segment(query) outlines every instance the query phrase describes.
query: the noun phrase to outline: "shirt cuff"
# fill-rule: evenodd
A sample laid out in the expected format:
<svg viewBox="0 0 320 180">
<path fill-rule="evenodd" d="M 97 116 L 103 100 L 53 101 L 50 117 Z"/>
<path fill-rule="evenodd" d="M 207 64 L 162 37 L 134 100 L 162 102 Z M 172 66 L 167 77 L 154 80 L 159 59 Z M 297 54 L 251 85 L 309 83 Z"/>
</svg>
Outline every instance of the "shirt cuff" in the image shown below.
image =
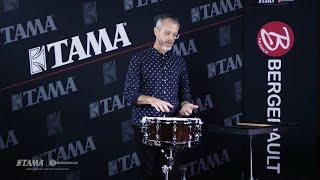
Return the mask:
<svg viewBox="0 0 320 180">
<path fill-rule="evenodd" d="M 137 104 L 137 101 L 139 97 L 140 96 L 143 94 L 139 93 L 135 93 L 132 98 L 131 100 L 131 104 Z"/>
<path fill-rule="evenodd" d="M 187 93 L 188 94 L 184 94 L 181 99 L 183 103 L 185 101 L 186 101 L 190 103 L 191 103 L 192 99 L 191 94 Z"/>
</svg>

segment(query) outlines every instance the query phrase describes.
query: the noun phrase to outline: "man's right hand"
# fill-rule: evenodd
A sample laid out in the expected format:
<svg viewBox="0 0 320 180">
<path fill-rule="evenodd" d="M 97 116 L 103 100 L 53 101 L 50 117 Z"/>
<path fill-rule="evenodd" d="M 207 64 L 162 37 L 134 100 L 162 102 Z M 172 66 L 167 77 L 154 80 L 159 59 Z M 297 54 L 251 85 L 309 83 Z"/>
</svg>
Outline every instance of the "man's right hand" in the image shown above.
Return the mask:
<svg viewBox="0 0 320 180">
<path fill-rule="evenodd" d="M 153 106 L 158 112 L 162 111 L 160 112 L 165 112 L 169 113 L 170 111 L 169 107 L 170 108 L 173 108 L 173 105 L 168 102 L 158 99 L 154 97 L 150 97 L 149 102 L 150 100 L 150 105 Z"/>
<path fill-rule="evenodd" d="M 169 107 L 170 108 L 173 108 L 173 105 L 168 102 L 161 100 L 157 98 L 151 96 L 141 95 L 140 95 L 137 100 L 137 104 L 141 105 L 144 104 L 149 104 L 153 107 L 159 112 L 162 111 L 160 112 L 165 112 L 169 113 L 170 111 Z"/>
</svg>

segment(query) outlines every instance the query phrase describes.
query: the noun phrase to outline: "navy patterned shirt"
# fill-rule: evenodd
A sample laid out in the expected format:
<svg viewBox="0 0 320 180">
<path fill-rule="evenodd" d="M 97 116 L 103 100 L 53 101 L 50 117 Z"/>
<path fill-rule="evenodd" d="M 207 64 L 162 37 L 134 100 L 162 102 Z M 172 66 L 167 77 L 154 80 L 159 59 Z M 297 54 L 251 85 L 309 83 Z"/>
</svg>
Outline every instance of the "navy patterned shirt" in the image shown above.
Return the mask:
<svg viewBox="0 0 320 180">
<path fill-rule="evenodd" d="M 151 47 L 134 54 L 130 61 L 125 84 L 124 93 L 129 103 L 133 105 L 132 114 L 132 120 L 133 124 L 139 124 L 140 120 L 145 116 L 162 117 L 164 116 L 169 117 L 177 116 L 178 112 L 180 109 L 180 102 L 187 101 L 191 102 L 191 95 L 190 91 L 187 67 L 183 58 L 173 53 L 172 50 L 163 55 L 158 52 L 155 48 Z M 159 112 L 149 104 L 147 105 L 138 105 L 137 100 L 140 95 L 152 96 L 161 100 L 166 101 L 173 105 L 174 109 L 169 107 L 171 113 Z"/>
</svg>

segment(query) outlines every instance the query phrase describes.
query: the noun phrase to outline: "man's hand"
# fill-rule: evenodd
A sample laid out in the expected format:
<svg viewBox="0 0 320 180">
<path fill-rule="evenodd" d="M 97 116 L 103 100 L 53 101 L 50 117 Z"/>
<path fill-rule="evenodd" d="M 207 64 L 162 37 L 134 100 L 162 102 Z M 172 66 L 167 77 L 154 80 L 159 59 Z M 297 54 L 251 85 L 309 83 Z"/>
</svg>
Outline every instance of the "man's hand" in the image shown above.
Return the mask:
<svg viewBox="0 0 320 180">
<path fill-rule="evenodd" d="M 184 104 L 183 105 L 180 111 L 179 112 L 180 115 L 185 116 L 190 116 L 192 113 L 194 108 L 195 109 L 199 108 L 198 106 L 190 103 L 186 103 Z"/>
<path fill-rule="evenodd" d="M 158 112 L 162 111 L 160 112 L 165 112 L 169 113 L 170 111 L 169 107 L 172 108 L 173 108 L 173 105 L 168 102 L 158 99 L 154 97 L 150 97 L 149 102 L 150 100 L 150 105 L 153 106 Z"/>
</svg>

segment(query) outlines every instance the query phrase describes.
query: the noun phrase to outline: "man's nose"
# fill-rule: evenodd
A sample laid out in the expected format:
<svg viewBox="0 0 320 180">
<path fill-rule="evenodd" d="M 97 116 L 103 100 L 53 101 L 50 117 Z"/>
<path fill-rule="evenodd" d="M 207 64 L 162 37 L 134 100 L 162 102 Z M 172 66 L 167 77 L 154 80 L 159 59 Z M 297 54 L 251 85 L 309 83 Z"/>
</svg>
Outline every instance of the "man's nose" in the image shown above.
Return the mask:
<svg viewBox="0 0 320 180">
<path fill-rule="evenodd" d="M 170 35 L 169 38 L 172 42 L 176 39 L 175 38 L 174 35 Z"/>
</svg>

